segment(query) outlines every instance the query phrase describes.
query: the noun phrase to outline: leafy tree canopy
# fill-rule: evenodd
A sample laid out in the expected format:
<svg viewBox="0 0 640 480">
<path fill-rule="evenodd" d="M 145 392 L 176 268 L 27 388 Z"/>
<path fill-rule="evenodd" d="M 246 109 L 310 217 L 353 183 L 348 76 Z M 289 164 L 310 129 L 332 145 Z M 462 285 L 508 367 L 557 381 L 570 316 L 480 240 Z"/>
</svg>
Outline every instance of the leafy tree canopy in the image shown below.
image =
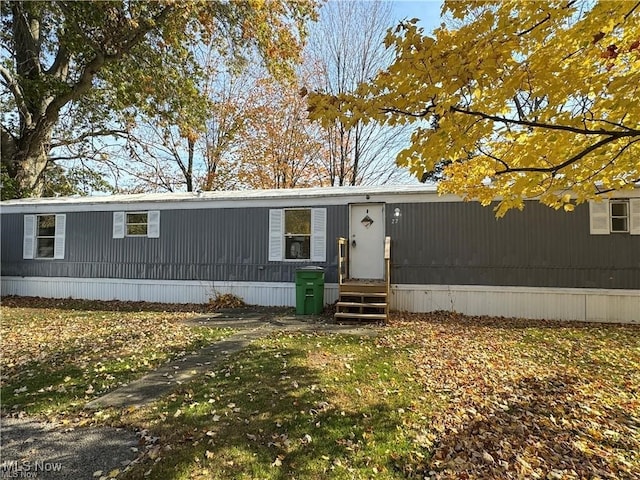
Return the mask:
<svg viewBox="0 0 640 480">
<path fill-rule="evenodd" d="M 640 2 L 599 2 L 570 0 L 537 2 L 511 1 L 464 2 L 446 1 L 442 12 L 453 17 L 452 26 L 442 25 L 429 36 L 413 21 L 403 22 L 386 36 L 386 45 L 396 51 L 394 63 L 352 94 L 331 95 L 311 94 L 309 100 L 310 116 L 329 124 L 337 119 L 352 125 L 361 120 L 389 124 L 413 124 L 412 144 L 396 160 L 419 178 L 441 165 L 440 191 L 478 200 L 486 205 L 496 198 L 502 199 L 496 211 L 499 216 L 512 208 L 523 208 L 525 198 L 537 198 L 546 205 L 571 211 L 574 205 L 611 191 L 632 188 L 640 179 Z"/>
<path fill-rule="evenodd" d="M 185 137 L 194 137 L 204 121 L 207 104 L 197 86 L 202 73 L 193 53 L 193 45 L 213 42 L 222 58 L 240 61 L 247 49 L 258 50 L 272 74 L 284 76 L 291 72 L 292 63 L 298 60 L 306 21 L 315 17 L 315 0 L 249 0 L 234 2 L 192 1 L 123 1 L 92 2 L 61 1 L 39 2 L 10 1 L 0 4 L 0 20 L 2 24 L 0 70 L 0 102 L 2 106 L 2 166 L 17 196 L 44 194 L 44 174 L 52 161 L 51 154 L 53 149 L 90 141 L 96 137 L 122 134 L 113 124 L 133 122 L 138 112 L 178 126 Z"/>
</svg>

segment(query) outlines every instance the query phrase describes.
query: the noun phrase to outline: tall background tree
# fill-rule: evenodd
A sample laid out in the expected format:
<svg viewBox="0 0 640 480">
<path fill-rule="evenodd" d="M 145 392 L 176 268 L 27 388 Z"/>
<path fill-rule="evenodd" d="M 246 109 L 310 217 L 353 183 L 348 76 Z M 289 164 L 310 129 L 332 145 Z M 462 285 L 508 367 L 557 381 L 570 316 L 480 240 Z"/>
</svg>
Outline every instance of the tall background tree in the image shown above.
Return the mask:
<svg viewBox="0 0 640 480">
<path fill-rule="evenodd" d="M 308 120 L 306 99 L 300 96 L 299 91 L 309 79 L 304 72 L 300 71 L 296 82 L 279 82 L 268 76 L 258 79 L 251 93 L 252 112 L 247 117 L 247 128 L 241 139 L 238 151 L 238 179 L 244 188 L 292 188 L 328 185 L 328 178 L 325 168 L 328 151 L 319 125 Z"/>
<path fill-rule="evenodd" d="M 640 2 L 599 2 L 567 0 L 545 2 L 493 1 L 479 3 L 446 1 L 442 10 L 458 23 L 452 27 L 442 26 L 429 36 L 413 22 L 405 22 L 387 35 L 386 44 L 395 49 L 394 63 L 351 94 L 310 95 L 311 114 L 329 128 L 339 121 L 351 127 L 363 121 L 373 121 L 383 125 L 410 124 L 413 129 L 411 146 L 400 154 L 397 160 L 419 178 L 444 161 L 439 189 L 487 204 L 499 197 L 498 216 L 512 208 L 523 208 L 525 198 L 536 198 L 550 207 L 572 210 L 576 204 L 616 190 L 634 188 L 640 177 Z"/>
<path fill-rule="evenodd" d="M 204 109 L 202 121 L 197 127 L 183 131 L 178 123 L 168 121 L 156 112 L 131 112 L 137 118 L 131 125 L 125 148 L 112 155 L 109 162 L 122 180 L 119 190 L 127 192 L 160 191 L 184 191 L 230 189 L 238 187 L 236 150 L 247 129 L 249 119 L 253 113 L 253 107 L 250 101 L 256 80 L 253 71 L 259 68 L 263 75 L 270 75 L 263 67 L 246 65 L 246 61 L 226 58 L 219 53 L 216 44 L 190 46 L 202 73 L 197 86 L 200 94 L 199 103 Z"/>
<path fill-rule="evenodd" d="M 366 2 L 346 1 L 329 2 L 322 7 L 319 21 L 310 31 L 309 43 L 305 51 L 305 59 L 308 69 L 317 73 L 309 80 L 308 89 L 338 97 L 356 92 L 358 85 L 371 79 L 390 65 L 394 54 L 384 46 L 385 32 L 395 24 L 391 2 L 377 1 Z M 325 160 L 326 183 L 330 185 L 350 185 L 384 183 L 396 179 L 402 173 L 395 166 L 393 156 L 408 139 L 400 127 L 394 128 L 360 120 L 345 122 L 339 117 L 334 117 L 331 122 L 324 122 L 323 140 L 329 148 Z"/>
<path fill-rule="evenodd" d="M 311 28 L 310 39 L 294 78 L 275 78 L 254 62 L 221 70 L 216 48 L 199 49 L 194 53 L 203 74 L 199 89 L 206 93 L 208 105 L 203 130 L 190 137 L 182 134 L 178 126 L 153 116 L 137 122 L 134 134 L 130 136 L 124 158 L 118 160 L 119 168 L 130 181 L 129 191 L 203 190 L 243 188 L 291 188 L 307 186 L 349 185 L 365 183 L 383 183 L 397 178 L 400 170 L 395 167 L 393 159 L 403 139 L 398 129 L 360 124 L 352 129 L 338 123 L 327 129 L 307 120 L 306 101 L 298 92 L 307 88 L 321 88 L 336 91 L 353 91 L 359 83 L 389 65 L 392 57 L 383 44 L 384 33 L 393 23 L 390 4 L 378 2 L 329 2 L 320 7 L 318 23 Z"/>
<path fill-rule="evenodd" d="M 1 2 L 0 11 L 3 33 L 0 39 L 3 57 L 0 66 L 2 113 L 2 198 L 44 194 L 44 173 L 55 164 L 55 147 L 66 148 L 70 154 L 96 153 L 93 143 L 96 139 L 117 137 L 127 133 L 121 126 L 137 119 L 139 113 L 160 117 L 168 124 L 176 125 L 181 136 L 197 138 L 204 124 L 207 101 L 203 102 L 198 85 L 202 72 L 188 45 L 213 42 L 223 56 L 240 56 L 244 48 L 254 48 L 259 52 L 270 72 L 283 76 L 290 72 L 291 62 L 298 59 L 306 21 L 315 15 L 315 2 L 311 0 L 281 0 L 266 2 L 250 0 L 243 2 L 144 2 L 122 1 L 100 2 Z M 99 152 L 93 159 L 101 160 Z"/>
</svg>

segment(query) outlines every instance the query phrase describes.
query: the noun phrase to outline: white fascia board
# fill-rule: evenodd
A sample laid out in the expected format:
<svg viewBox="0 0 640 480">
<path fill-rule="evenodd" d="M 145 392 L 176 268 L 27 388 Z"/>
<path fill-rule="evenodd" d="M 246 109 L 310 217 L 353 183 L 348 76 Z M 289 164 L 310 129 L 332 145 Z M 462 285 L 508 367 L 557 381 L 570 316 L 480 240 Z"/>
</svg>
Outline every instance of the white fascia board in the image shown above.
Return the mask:
<svg viewBox="0 0 640 480">
<path fill-rule="evenodd" d="M 68 212 L 150 210 L 181 210 L 255 207 L 282 208 L 294 206 L 311 207 L 338 205 L 346 205 L 354 203 L 408 203 L 461 202 L 465 200 L 455 195 L 439 195 L 434 185 L 396 185 L 394 186 L 364 186 L 261 190 L 223 191 L 194 193 L 160 193 L 81 197 L 68 197 L 25 199 L 0 202 L 0 213 L 61 213 Z M 616 192 L 609 198 L 640 198 L 640 189 Z"/>
<path fill-rule="evenodd" d="M 187 193 L 175 194 L 118 195 L 101 197 L 57 198 L 44 198 L 9 201 L 0 203 L 2 213 L 84 212 L 91 211 L 162 210 L 183 210 L 258 207 L 275 208 L 282 208 L 294 206 L 311 207 L 338 205 L 347 205 L 353 203 L 391 203 L 458 202 L 463 200 L 455 195 L 438 195 L 433 187 L 413 187 L 399 186 L 395 187 L 342 187 L 282 190 L 263 190 L 220 192 L 207 192 L 199 195 Z"/>
</svg>

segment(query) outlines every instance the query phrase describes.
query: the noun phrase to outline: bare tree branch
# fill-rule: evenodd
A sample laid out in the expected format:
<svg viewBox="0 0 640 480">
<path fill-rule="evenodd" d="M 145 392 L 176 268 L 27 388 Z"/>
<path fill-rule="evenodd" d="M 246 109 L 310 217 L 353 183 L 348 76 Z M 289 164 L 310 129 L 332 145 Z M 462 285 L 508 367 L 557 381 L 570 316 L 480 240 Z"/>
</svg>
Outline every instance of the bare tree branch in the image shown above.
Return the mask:
<svg viewBox="0 0 640 480">
<path fill-rule="evenodd" d="M 633 129 L 629 127 L 625 127 L 624 131 L 616 130 L 594 129 L 573 127 L 566 125 L 551 124 L 525 120 L 512 119 L 500 116 L 492 115 L 482 112 L 464 109 L 452 105 L 451 111 L 467 115 L 477 116 L 485 119 L 507 124 L 512 124 L 550 130 L 557 130 L 586 135 L 606 135 L 613 136 L 617 138 L 637 136 L 640 135 L 640 130 Z"/>
<path fill-rule="evenodd" d="M 412 112 L 405 110 L 399 109 L 392 107 L 382 108 L 381 111 L 385 113 L 390 113 L 404 115 L 416 118 L 423 118 L 433 113 L 435 105 L 430 105 L 423 110 L 418 112 Z"/>
<path fill-rule="evenodd" d="M 552 14 L 548 13 L 545 17 L 529 28 L 525 30 L 518 33 L 517 32 L 517 36 L 523 36 L 529 33 L 545 23 L 551 19 L 551 15 Z"/>
<path fill-rule="evenodd" d="M 554 174 L 580 160 L 587 155 L 609 143 L 617 140 L 621 137 L 615 136 L 609 136 L 591 145 L 562 163 L 548 167 L 508 167 L 503 170 L 497 171 L 496 170 L 495 175 L 503 175 L 508 173 L 521 172 L 529 172 L 552 173 Z"/>
<path fill-rule="evenodd" d="M 640 2 L 637 2 L 627 14 L 625 14 L 624 18 L 626 21 L 639 6 L 640 8 Z"/>
<path fill-rule="evenodd" d="M 4 80 L 2 83 L 7 87 L 12 94 L 18 109 L 26 125 L 30 125 L 32 122 L 32 117 L 27 105 L 26 105 L 22 90 L 9 70 L 0 65 L 0 74 Z"/>
<path fill-rule="evenodd" d="M 129 132 L 125 130 L 110 130 L 101 130 L 86 132 L 72 139 L 62 139 L 51 143 L 50 146 L 52 148 L 56 148 L 60 147 L 67 146 L 79 143 L 89 138 L 96 137 L 101 137 L 110 136 L 124 138 L 129 138 Z"/>
<path fill-rule="evenodd" d="M 517 32 L 517 36 L 523 36 L 529 33 L 550 20 L 552 15 L 548 12 L 546 16 L 535 24 L 529 28 L 525 30 L 518 33 Z M 566 9 L 570 8 L 573 4 L 575 4 L 577 0 L 571 0 L 563 7 L 561 8 Z"/>
<path fill-rule="evenodd" d="M 45 73 L 61 80 L 65 80 L 67 75 L 69 64 L 70 59 L 69 54 L 64 45 L 60 45 L 54 61 L 49 68 L 45 72 Z"/>
<path fill-rule="evenodd" d="M 599 168 L 591 173 L 587 179 L 588 180 L 595 178 L 598 174 L 602 172 L 615 163 L 618 158 L 630 147 L 634 144 L 640 141 L 640 139 L 638 139 L 630 142 L 623 146 L 618 152 Z"/>
<path fill-rule="evenodd" d="M 69 102 L 78 98 L 88 91 L 91 87 L 95 76 L 105 63 L 110 63 L 120 59 L 124 55 L 132 49 L 144 36 L 163 22 L 173 10 L 172 6 L 167 6 L 151 21 L 146 22 L 132 33 L 130 37 L 119 51 L 113 54 L 108 54 L 102 51 L 102 47 L 95 48 L 96 51 L 94 56 L 83 69 L 78 80 L 68 92 L 55 98 L 47 108 L 46 112 L 47 116 L 57 114 L 61 108 Z"/>
</svg>

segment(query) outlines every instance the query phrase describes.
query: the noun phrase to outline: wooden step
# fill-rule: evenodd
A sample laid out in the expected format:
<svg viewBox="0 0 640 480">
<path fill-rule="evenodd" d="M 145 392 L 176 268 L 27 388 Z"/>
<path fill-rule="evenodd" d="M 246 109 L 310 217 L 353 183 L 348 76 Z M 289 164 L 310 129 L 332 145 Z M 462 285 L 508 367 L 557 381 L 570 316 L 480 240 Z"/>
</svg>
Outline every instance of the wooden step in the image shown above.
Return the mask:
<svg viewBox="0 0 640 480">
<path fill-rule="evenodd" d="M 386 285 L 382 284 L 361 284 L 341 284 L 339 287 L 339 293 L 341 294 L 346 292 L 367 293 L 381 293 L 386 294 Z"/>
<path fill-rule="evenodd" d="M 353 297 L 380 297 L 378 298 L 386 297 L 386 292 L 363 292 L 345 291 L 339 293 L 340 297 L 350 296 Z"/>
<path fill-rule="evenodd" d="M 339 286 L 339 298 L 336 304 L 336 312 L 334 315 L 335 321 L 377 321 L 386 322 L 388 313 L 387 294 L 387 286 L 385 282 L 352 279 L 346 281 Z"/>
<path fill-rule="evenodd" d="M 370 280 L 358 279 L 348 278 L 350 279 L 344 279 L 342 283 L 344 285 L 350 285 L 379 286 L 383 286 L 387 283 L 383 280 L 371 279 Z"/>
<path fill-rule="evenodd" d="M 372 303 L 368 302 L 362 302 L 342 301 L 338 301 L 336 305 L 338 307 L 357 307 L 380 308 L 386 308 L 387 304 L 383 302 Z"/>
<path fill-rule="evenodd" d="M 368 313 L 354 313 L 340 312 L 336 312 L 334 315 L 335 318 L 354 319 L 380 320 L 386 321 L 386 314 L 382 313 L 374 313 L 376 314 Z"/>
</svg>

